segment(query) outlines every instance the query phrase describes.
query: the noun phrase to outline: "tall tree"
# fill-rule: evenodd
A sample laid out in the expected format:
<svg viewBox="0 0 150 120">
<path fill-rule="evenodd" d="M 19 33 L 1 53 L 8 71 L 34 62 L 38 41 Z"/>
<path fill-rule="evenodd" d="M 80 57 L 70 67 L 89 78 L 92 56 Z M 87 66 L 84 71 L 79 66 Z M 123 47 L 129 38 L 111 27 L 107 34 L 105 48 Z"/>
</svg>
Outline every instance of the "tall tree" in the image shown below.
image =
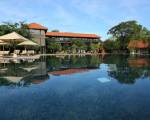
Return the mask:
<svg viewBox="0 0 150 120">
<path fill-rule="evenodd" d="M 122 49 L 126 49 L 127 47 L 128 42 L 132 39 L 140 39 L 140 37 L 143 38 L 147 37 L 144 35 L 147 35 L 149 33 L 148 29 L 147 29 L 141 25 L 140 24 L 139 25 L 137 21 L 133 20 L 134 21 L 130 21 L 122 22 L 119 24 L 111 28 L 108 32 L 108 34 L 110 34 L 114 37 L 116 37 L 119 42 L 120 40 L 120 48 Z"/>
<path fill-rule="evenodd" d="M 50 32 L 59 32 L 59 30 L 57 29 L 55 29 Z"/>
<path fill-rule="evenodd" d="M 23 36 L 30 39 L 31 37 L 30 30 L 29 32 L 28 25 L 23 21 L 19 22 L 15 22 L 15 23 L 8 22 L 4 22 L 4 23 L 0 25 L 0 35 L 3 35 L 9 33 L 14 32 L 14 31 Z"/>
</svg>

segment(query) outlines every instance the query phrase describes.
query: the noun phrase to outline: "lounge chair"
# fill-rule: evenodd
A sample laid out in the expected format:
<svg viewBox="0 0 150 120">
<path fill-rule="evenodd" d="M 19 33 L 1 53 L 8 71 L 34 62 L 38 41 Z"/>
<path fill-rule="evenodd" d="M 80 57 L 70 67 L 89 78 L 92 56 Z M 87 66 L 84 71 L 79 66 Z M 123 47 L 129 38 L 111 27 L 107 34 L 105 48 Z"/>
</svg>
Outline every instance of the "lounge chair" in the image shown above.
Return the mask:
<svg viewBox="0 0 150 120">
<path fill-rule="evenodd" d="M 0 56 L 8 55 L 9 53 L 9 51 L 0 51 Z"/>
<path fill-rule="evenodd" d="M 9 53 L 9 51 L 4 51 L 4 55 L 8 55 Z"/>
<path fill-rule="evenodd" d="M 24 55 L 28 54 L 27 53 L 27 52 L 28 51 L 24 50 L 19 54 Z"/>
<path fill-rule="evenodd" d="M 35 51 L 33 50 L 28 50 L 27 53 L 29 55 L 34 55 L 35 53 Z"/>
<path fill-rule="evenodd" d="M 2 51 L 0 51 L 0 56 L 3 56 L 4 54 L 4 52 Z"/>
<path fill-rule="evenodd" d="M 14 53 L 18 55 L 19 53 L 20 55 L 20 50 L 14 50 Z"/>
</svg>

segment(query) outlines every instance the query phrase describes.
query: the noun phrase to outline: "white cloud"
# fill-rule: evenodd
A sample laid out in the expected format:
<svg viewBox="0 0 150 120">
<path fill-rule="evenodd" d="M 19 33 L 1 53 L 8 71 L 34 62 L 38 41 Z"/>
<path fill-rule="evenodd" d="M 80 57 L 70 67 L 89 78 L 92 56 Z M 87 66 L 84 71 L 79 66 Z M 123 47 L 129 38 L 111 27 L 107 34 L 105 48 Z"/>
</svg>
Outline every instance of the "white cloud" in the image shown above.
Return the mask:
<svg viewBox="0 0 150 120">
<path fill-rule="evenodd" d="M 1 15 L 0 17 L 0 21 L 4 21 L 11 20 L 16 21 L 27 20 L 27 22 L 40 22 L 47 26 L 51 29 L 56 29 L 54 28 L 62 29 L 67 31 L 72 30 L 82 31 L 84 32 L 93 31 L 97 33 L 102 33 L 106 35 L 107 30 L 111 27 L 119 23 L 120 22 L 127 20 L 131 20 L 135 19 L 144 23 L 146 17 L 148 22 L 148 15 L 143 17 L 143 13 L 146 13 L 149 9 L 150 4 L 149 0 L 141 0 L 143 1 L 137 0 L 83 0 L 49 0 L 16 0 L 1 0 L 0 3 L 0 11 Z"/>
</svg>

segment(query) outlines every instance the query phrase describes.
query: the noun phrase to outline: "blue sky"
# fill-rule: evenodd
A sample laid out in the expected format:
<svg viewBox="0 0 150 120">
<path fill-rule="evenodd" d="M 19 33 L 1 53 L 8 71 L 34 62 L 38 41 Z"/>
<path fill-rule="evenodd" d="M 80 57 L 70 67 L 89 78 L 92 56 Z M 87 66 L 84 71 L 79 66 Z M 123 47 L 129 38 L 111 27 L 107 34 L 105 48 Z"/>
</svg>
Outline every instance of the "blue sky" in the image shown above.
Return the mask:
<svg viewBox="0 0 150 120">
<path fill-rule="evenodd" d="M 48 27 L 50 31 L 54 29 L 59 29 L 60 31 L 69 32 L 94 33 L 101 35 L 103 40 L 107 38 L 107 33 L 108 29 L 117 24 L 120 22 L 128 20 L 136 20 L 141 24 L 148 28 L 150 28 L 150 14 L 149 16 L 150 8 L 150 1 L 148 0 L 0 0 L 0 23 L 4 21 L 9 21 L 13 22 L 18 21 L 22 21 L 24 20 L 29 23 L 31 22 L 35 22 L 43 24 L 43 25 Z"/>
</svg>

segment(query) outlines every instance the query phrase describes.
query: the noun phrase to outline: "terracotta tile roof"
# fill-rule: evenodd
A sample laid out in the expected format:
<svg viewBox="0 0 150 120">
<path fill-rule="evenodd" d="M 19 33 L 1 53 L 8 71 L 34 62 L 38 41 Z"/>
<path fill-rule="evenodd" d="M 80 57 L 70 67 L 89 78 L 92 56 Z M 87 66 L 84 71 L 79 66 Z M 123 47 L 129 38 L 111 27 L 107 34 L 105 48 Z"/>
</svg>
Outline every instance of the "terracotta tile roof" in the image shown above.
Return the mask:
<svg viewBox="0 0 150 120">
<path fill-rule="evenodd" d="M 33 29 L 44 30 L 48 30 L 48 28 L 41 25 L 37 23 L 31 23 L 29 24 L 28 25 L 29 29 Z"/>
<path fill-rule="evenodd" d="M 149 46 L 148 42 L 141 40 L 133 40 L 129 42 L 128 47 L 129 48 L 140 48 L 138 49 L 148 48 Z"/>
<path fill-rule="evenodd" d="M 56 37 L 74 37 L 77 38 L 75 37 L 80 38 L 99 38 L 101 37 L 95 34 L 86 34 L 76 33 L 62 32 L 48 32 L 47 31 L 46 36 L 51 37 L 49 36 Z"/>
</svg>

